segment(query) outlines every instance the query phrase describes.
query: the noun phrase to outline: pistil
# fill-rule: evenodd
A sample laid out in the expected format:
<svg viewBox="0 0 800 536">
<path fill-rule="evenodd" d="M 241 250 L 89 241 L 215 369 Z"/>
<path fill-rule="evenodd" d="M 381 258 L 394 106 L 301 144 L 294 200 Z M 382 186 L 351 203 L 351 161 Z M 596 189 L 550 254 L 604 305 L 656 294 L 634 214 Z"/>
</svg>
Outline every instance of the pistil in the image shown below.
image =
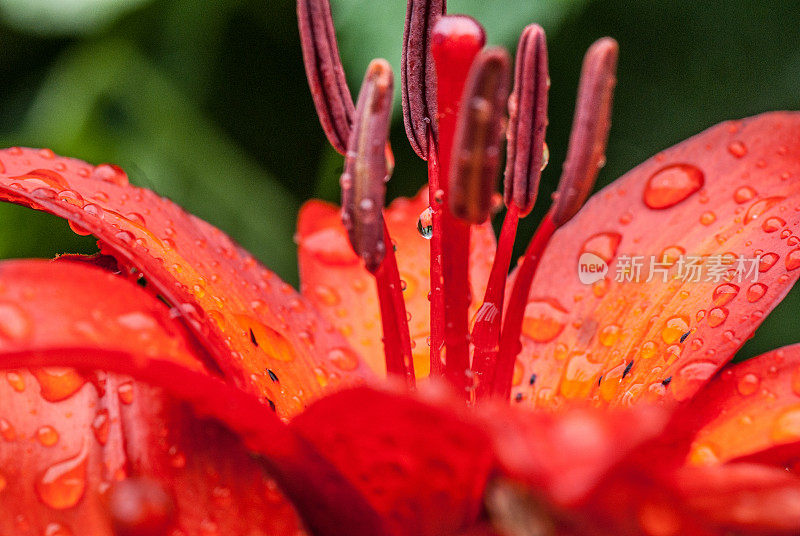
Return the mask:
<svg viewBox="0 0 800 536">
<path fill-rule="evenodd" d="M 445 374 L 452 384 L 467 395 L 469 366 L 468 309 L 471 301 L 468 274 L 470 225 L 454 216 L 449 207 L 449 191 L 452 151 L 457 119 L 466 80 L 471 64 L 485 42 L 485 30 L 473 19 L 466 16 L 443 16 L 433 29 L 431 37 L 431 50 L 436 64 L 439 149 L 438 160 L 441 170 L 448 174 L 446 179 L 440 181 L 439 188 L 434 193 L 434 222 L 431 252 L 432 265 L 431 276 L 433 283 L 438 278 L 443 278 L 443 301 L 444 311 L 432 309 L 437 303 L 432 301 L 431 317 L 444 316 L 444 344 L 446 349 Z M 438 251 L 441 256 L 441 272 L 437 273 L 433 271 Z M 443 341 L 434 339 L 432 332 L 431 348 L 440 347 Z M 438 198 L 442 200 L 441 204 L 435 202 Z"/>
</svg>

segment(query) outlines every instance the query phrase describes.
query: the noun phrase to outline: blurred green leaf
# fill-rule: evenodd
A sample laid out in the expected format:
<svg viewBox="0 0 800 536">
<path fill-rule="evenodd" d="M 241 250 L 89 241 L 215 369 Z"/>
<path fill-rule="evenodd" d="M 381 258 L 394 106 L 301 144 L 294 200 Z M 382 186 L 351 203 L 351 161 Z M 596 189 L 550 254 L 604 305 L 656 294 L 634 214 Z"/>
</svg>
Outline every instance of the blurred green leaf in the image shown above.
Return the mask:
<svg viewBox="0 0 800 536">
<path fill-rule="evenodd" d="M 0 13 L 7 22 L 22 31 L 38 34 L 72 35 L 95 31 L 107 25 L 119 17 L 147 3 L 152 0 L 0 0 Z"/>
<path fill-rule="evenodd" d="M 279 274 L 291 281 L 296 269 L 295 249 L 291 245 L 298 205 L 290 193 L 247 157 L 222 134 L 129 43 L 119 39 L 109 39 L 72 49 L 58 64 L 45 81 L 30 111 L 22 138 L 35 146 L 57 139 L 53 147 L 56 152 L 82 158 L 92 162 L 110 160 L 122 166 L 137 185 L 149 187 L 172 199 L 189 211 L 222 228 Z"/>
</svg>

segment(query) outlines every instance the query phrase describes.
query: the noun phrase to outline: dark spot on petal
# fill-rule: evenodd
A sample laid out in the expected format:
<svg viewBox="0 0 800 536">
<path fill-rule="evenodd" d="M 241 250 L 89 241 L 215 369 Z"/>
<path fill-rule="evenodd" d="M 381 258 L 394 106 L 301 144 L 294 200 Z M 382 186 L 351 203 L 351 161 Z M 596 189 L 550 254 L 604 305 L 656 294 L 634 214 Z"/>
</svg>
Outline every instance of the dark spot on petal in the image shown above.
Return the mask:
<svg viewBox="0 0 800 536">
<path fill-rule="evenodd" d="M 691 330 L 689 330 L 680 337 L 680 343 L 683 343 L 686 339 L 691 333 Z"/>
<path fill-rule="evenodd" d="M 535 384 L 537 377 L 537 375 L 536 374 L 532 374 L 530 377 L 529 381 L 529 385 L 533 386 Z"/>
<path fill-rule="evenodd" d="M 257 341 L 256 338 L 252 329 L 249 329 L 250 337 L 251 342 L 256 346 L 260 346 L 259 345 Z"/>
<path fill-rule="evenodd" d="M 661 382 L 663 386 L 665 386 L 669 385 L 672 380 L 672 378 L 671 376 L 665 379 Z"/>
<path fill-rule="evenodd" d="M 523 396 L 521 392 L 515 395 L 515 401 L 517 402 L 521 402 L 523 398 Z"/>
<path fill-rule="evenodd" d="M 268 374 L 273 382 L 279 383 L 279 380 L 277 376 L 271 369 L 267 369 Z"/>
<path fill-rule="evenodd" d="M 276 407 L 274 402 L 270 399 L 267 400 L 267 401 L 272 411 L 276 411 Z"/>
</svg>

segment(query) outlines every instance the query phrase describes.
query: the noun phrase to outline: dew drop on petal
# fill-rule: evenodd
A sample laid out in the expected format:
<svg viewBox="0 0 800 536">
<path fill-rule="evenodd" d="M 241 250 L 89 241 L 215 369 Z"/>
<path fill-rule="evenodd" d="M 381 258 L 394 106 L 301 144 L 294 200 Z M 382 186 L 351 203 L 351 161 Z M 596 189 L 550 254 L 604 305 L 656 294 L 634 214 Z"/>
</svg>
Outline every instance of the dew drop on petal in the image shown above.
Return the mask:
<svg viewBox="0 0 800 536">
<path fill-rule="evenodd" d="M 785 262 L 786 270 L 792 271 L 800 267 L 800 249 L 795 249 L 786 254 Z"/>
<path fill-rule="evenodd" d="M 57 402 L 69 398 L 82 388 L 87 380 L 73 369 L 65 368 L 48 367 L 44 368 L 32 369 L 31 372 L 39 384 L 41 396 L 49 402 Z"/>
<path fill-rule="evenodd" d="M 741 158 L 747 154 L 747 148 L 743 142 L 739 141 L 733 141 L 728 146 L 728 150 L 730 154 L 737 158 Z"/>
<path fill-rule="evenodd" d="M 768 288 L 765 284 L 761 283 L 754 283 L 748 288 L 746 296 L 748 301 L 752 303 L 757 301 L 762 298 L 765 294 Z"/>
<path fill-rule="evenodd" d="M 763 221 L 762 228 L 765 232 L 770 233 L 774 232 L 782 228 L 786 223 L 782 218 L 776 217 L 771 217 Z"/>
<path fill-rule="evenodd" d="M 525 309 L 522 330 L 523 334 L 537 342 L 547 342 L 552 340 L 559 335 L 565 326 L 567 314 L 567 310 L 554 299 L 541 299 L 529 301 Z"/>
<path fill-rule="evenodd" d="M 795 406 L 785 409 L 781 414 L 777 416 L 773 424 L 771 435 L 772 439 L 778 442 L 796 441 L 800 436 L 800 406 Z"/>
<path fill-rule="evenodd" d="M 57 443 L 59 439 L 59 434 L 52 426 L 46 425 L 39 428 L 36 433 L 36 437 L 38 441 L 42 446 L 49 447 L 53 446 Z"/>
<path fill-rule="evenodd" d="M 689 323 L 683 316 L 673 316 L 666 321 L 661 333 L 663 341 L 668 344 L 672 344 L 677 343 L 686 332 L 689 331 Z"/>
<path fill-rule="evenodd" d="M 743 376 L 738 380 L 737 385 L 737 389 L 740 394 L 744 396 L 750 395 L 756 392 L 760 384 L 760 380 L 758 376 L 752 373 L 748 373 Z"/>
<path fill-rule="evenodd" d="M 716 327 L 724 323 L 728 316 L 728 310 L 723 307 L 715 307 L 709 311 L 708 316 L 708 324 L 712 327 Z"/>
<path fill-rule="evenodd" d="M 32 323 L 27 314 L 17 304 L 10 303 L 0 303 L 0 338 L 12 341 L 17 341 L 29 337 L 32 332 Z"/>
<path fill-rule="evenodd" d="M 758 270 L 762 273 L 766 272 L 776 264 L 779 258 L 779 256 L 775 253 L 766 253 L 761 255 L 759 261 L 759 266 Z"/>
<path fill-rule="evenodd" d="M 420 213 L 417 223 L 417 232 L 424 238 L 430 240 L 433 234 L 433 211 L 430 206 Z"/>
<path fill-rule="evenodd" d="M 743 223 L 747 224 L 760 217 L 771 208 L 785 199 L 785 197 L 779 196 L 772 197 L 761 199 L 753 203 L 748 209 L 744 216 Z"/>
<path fill-rule="evenodd" d="M 134 393 L 134 387 L 132 382 L 126 382 L 119 385 L 117 389 L 118 395 L 120 402 L 126 405 L 130 405 L 133 401 Z"/>
<path fill-rule="evenodd" d="M 737 204 L 742 204 L 748 202 L 756 197 L 757 193 L 752 187 L 748 186 L 744 186 L 739 188 L 735 191 L 733 196 L 734 200 Z"/>
<path fill-rule="evenodd" d="M 359 361 L 358 356 L 351 350 L 347 348 L 334 348 L 329 351 L 327 357 L 333 365 L 341 370 L 348 371 L 354 370 L 358 367 Z"/>
<path fill-rule="evenodd" d="M 610 347 L 615 345 L 619 339 L 620 327 L 616 325 L 612 324 L 603 328 L 600 332 L 598 336 L 600 342 L 603 346 Z"/>
<path fill-rule="evenodd" d="M 87 455 L 88 451 L 84 446 L 76 456 L 67 459 L 56 463 L 51 466 L 42 473 L 36 482 L 35 487 L 37 494 L 41 501 L 52 508 L 60 510 L 70 508 L 76 505 L 83 496 L 86 484 Z"/>
<path fill-rule="evenodd" d="M 115 534 L 124 535 L 154 535 L 167 534 L 168 528 L 174 518 L 175 508 L 174 500 L 161 484 L 149 478 L 135 477 L 115 483 L 109 492 L 108 505 L 110 518 L 115 530 Z"/>
<path fill-rule="evenodd" d="M 606 263 L 610 263 L 614 258 L 622 238 L 620 234 L 615 232 L 602 232 L 594 235 L 588 238 L 582 246 L 581 253 L 591 252 L 603 259 Z"/>
<path fill-rule="evenodd" d="M 727 304 L 737 295 L 740 290 L 738 286 L 730 283 L 725 283 L 716 287 L 713 292 L 712 297 L 713 301 L 716 306 L 723 306 Z"/>
<path fill-rule="evenodd" d="M 570 358 L 564 371 L 564 375 L 561 382 L 560 389 L 561 394 L 566 398 L 573 399 L 586 399 L 594 386 L 595 386 L 604 366 L 602 363 L 592 363 L 585 353 L 579 353 Z"/>
<path fill-rule="evenodd" d="M 92 431 L 96 439 L 101 445 L 105 445 L 108 439 L 109 427 L 109 413 L 107 409 L 100 409 L 97 413 L 91 424 Z"/>
<path fill-rule="evenodd" d="M 688 164 L 675 164 L 660 169 L 649 178 L 643 194 L 643 201 L 650 209 L 665 209 L 673 206 L 685 200 L 694 193 L 701 189 L 704 184 L 704 174 L 698 167 Z"/>
<path fill-rule="evenodd" d="M 43 536 L 73 536 L 73 532 L 66 526 L 56 522 L 47 524 L 43 533 Z"/>
</svg>

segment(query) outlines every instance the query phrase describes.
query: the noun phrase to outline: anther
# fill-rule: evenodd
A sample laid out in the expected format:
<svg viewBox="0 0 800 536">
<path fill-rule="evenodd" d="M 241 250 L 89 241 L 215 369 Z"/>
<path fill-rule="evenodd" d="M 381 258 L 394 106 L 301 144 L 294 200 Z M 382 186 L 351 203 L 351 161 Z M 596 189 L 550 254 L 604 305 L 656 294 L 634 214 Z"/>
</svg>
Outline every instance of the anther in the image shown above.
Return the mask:
<svg viewBox="0 0 800 536">
<path fill-rule="evenodd" d="M 504 198 L 506 206 L 516 205 L 522 218 L 531 211 L 535 202 L 542 169 L 546 163 L 544 159 L 544 145 L 547 122 L 547 107 L 549 83 L 547 51 L 544 30 L 535 23 L 526 27 L 519 41 L 515 63 L 514 88 L 508 101 L 509 119 L 507 134 L 508 143 L 504 187 Z"/>
<path fill-rule="evenodd" d="M 446 0 L 408 0 L 403 41 L 401 68 L 401 85 L 403 117 L 407 136 L 413 149 L 423 160 L 427 160 L 429 155 L 429 130 L 433 138 L 437 140 L 437 104 L 435 67 L 430 48 L 431 30 L 446 10 Z"/>
<path fill-rule="evenodd" d="M 386 144 L 388 137 L 393 87 L 393 74 L 387 61 L 380 59 L 371 62 L 367 70 L 359 96 L 353 128 L 348 143 L 344 172 L 341 177 L 342 197 L 342 217 L 352 245 L 357 255 L 363 259 L 368 270 L 375 271 L 383 259 L 386 252 L 384 237 L 382 211 L 385 198 L 385 183 L 387 176 Z"/>
<path fill-rule="evenodd" d="M 465 85 L 461 109 L 457 119 L 450 176 L 450 210 L 457 217 L 474 224 L 483 223 L 489 216 L 492 205 L 492 194 L 495 189 L 500 155 L 501 137 L 509 88 L 510 59 L 506 51 L 501 48 L 489 48 L 480 52 L 473 62 Z"/>
<path fill-rule="evenodd" d="M 611 38 L 606 37 L 595 42 L 586 53 L 582 68 L 572 129 L 570 137 L 567 155 L 552 210 L 553 222 L 557 228 L 570 220 L 581 207 L 591 191 L 598 173 L 604 162 L 609 130 L 618 51 L 618 43 Z"/>
<path fill-rule="evenodd" d="M 324 131 L 331 145 L 340 153 L 344 155 L 349 137 L 354 114 L 354 104 L 345 77 L 336 41 L 329 0 L 297 0 L 297 11 L 300 35 L 305 68 L 316 110 Z"/>
</svg>

